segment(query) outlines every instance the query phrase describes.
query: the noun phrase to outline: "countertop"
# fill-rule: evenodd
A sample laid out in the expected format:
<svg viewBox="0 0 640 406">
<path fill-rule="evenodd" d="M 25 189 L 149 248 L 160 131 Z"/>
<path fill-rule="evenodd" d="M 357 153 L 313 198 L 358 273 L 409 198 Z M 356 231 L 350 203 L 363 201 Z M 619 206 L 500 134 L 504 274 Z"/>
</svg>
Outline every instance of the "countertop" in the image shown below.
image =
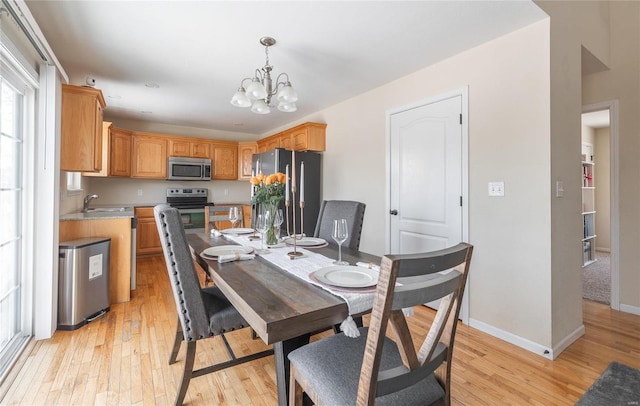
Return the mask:
<svg viewBox="0 0 640 406">
<path fill-rule="evenodd" d="M 65 214 L 60 216 L 60 221 L 81 220 L 109 219 L 128 218 L 134 218 L 134 212 L 133 207 L 126 207 L 124 211 L 102 211 L 88 212 L 86 213 L 82 212 L 78 212 Z"/>
<path fill-rule="evenodd" d="M 84 213 L 85 212 L 76 212 L 64 214 L 60 216 L 60 221 L 81 220 L 103 219 L 134 218 L 134 207 L 153 207 L 160 203 L 146 203 L 144 204 L 137 204 L 133 205 L 129 204 L 117 205 L 108 205 L 94 206 L 100 209 L 110 209 L 124 207 L 125 211 L 96 211 Z M 213 204 L 216 206 L 245 205 L 251 205 L 251 202 L 217 202 Z"/>
</svg>

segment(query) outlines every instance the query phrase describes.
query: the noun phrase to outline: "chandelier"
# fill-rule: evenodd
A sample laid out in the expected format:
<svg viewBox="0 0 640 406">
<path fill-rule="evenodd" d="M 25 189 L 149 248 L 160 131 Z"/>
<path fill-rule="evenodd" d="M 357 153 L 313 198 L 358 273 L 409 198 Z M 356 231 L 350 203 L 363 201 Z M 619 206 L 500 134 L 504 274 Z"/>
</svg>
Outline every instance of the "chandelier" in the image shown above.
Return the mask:
<svg viewBox="0 0 640 406">
<path fill-rule="evenodd" d="M 271 112 L 270 107 L 274 107 L 271 103 L 272 97 L 276 97 L 278 110 L 285 112 L 294 112 L 298 109 L 295 103 L 298 99 L 297 93 L 293 88 L 291 84 L 287 73 L 282 73 L 278 75 L 274 87 L 271 77 L 271 72 L 273 68 L 269 63 L 269 47 L 275 45 L 276 39 L 269 37 L 262 37 L 259 42 L 265 47 L 266 61 L 264 66 L 255 70 L 255 76 L 252 78 L 245 78 L 241 81 L 241 85 L 230 101 L 231 104 L 238 107 L 247 107 L 251 106 L 251 112 L 258 114 L 268 114 Z M 244 83 L 249 80 L 251 82 L 245 90 Z"/>
</svg>

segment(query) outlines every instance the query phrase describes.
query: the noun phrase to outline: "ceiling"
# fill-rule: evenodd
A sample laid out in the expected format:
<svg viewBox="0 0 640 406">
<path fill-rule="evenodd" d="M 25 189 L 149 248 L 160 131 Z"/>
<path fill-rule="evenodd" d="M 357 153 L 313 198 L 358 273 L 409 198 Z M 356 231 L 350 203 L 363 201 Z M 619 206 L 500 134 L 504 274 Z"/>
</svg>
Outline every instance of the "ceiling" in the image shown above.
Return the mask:
<svg viewBox="0 0 640 406">
<path fill-rule="evenodd" d="M 73 84 L 85 85 L 87 76 L 95 78 L 95 87 L 103 91 L 107 105 L 104 118 L 143 121 L 261 135 L 311 114 L 539 20 L 547 16 L 531 1 L 258 1 L 27 1 L 27 5 Z M 274 77 L 285 71 L 299 95 L 298 110 L 293 113 L 283 113 L 274 108 L 270 115 L 258 115 L 231 105 L 230 100 L 243 79 L 265 64 L 265 51 L 259 40 L 263 36 L 272 36 L 278 41 L 269 51 Z M 144 84 L 158 84 L 155 88 Z"/>
</svg>

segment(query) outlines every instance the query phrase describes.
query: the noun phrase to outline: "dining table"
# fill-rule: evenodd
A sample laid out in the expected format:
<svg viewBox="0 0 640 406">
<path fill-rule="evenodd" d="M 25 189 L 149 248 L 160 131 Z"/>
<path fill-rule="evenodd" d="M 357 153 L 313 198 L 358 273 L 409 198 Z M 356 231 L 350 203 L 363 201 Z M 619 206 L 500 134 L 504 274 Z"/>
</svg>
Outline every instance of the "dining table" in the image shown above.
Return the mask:
<svg viewBox="0 0 640 406">
<path fill-rule="evenodd" d="M 288 405 L 289 369 L 288 353 L 308 343 L 312 334 L 329 329 L 340 324 L 349 317 L 349 307 L 343 298 L 319 286 L 292 274 L 268 260 L 268 255 L 257 255 L 252 260 L 239 260 L 221 263 L 215 259 L 201 255 L 207 248 L 224 245 L 232 245 L 236 243 L 226 235 L 215 235 L 208 233 L 187 234 L 187 239 L 194 259 L 209 275 L 215 284 L 234 306 L 264 343 L 273 345 L 277 388 L 278 404 L 283 406 Z M 353 265 L 357 263 L 376 265 L 380 263 L 380 257 L 343 247 L 342 252 L 342 259 Z M 324 247 L 309 249 L 297 247 L 296 251 L 301 253 L 312 252 L 331 258 L 338 258 L 338 245 L 329 244 Z M 284 244 L 270 249 L 291 252 L 294 248 Z M 301 261 L 296 257 L 293 261 Z"/>
</svg>

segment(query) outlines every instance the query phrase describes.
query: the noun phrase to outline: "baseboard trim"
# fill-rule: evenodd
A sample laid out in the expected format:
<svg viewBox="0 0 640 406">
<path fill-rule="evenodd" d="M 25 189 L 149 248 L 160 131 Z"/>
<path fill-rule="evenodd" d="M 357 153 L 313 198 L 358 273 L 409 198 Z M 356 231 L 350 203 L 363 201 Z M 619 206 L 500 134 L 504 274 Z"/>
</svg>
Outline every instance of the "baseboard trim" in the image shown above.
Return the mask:
<svg viewBox="0 0 640 406">
<path fill-rule="evenodd" d="M 620 311 L 637 315 L 640 315 L 640 307 L 622 304 L 620 306 Z"/>
<path fill-rule="evenodd" d="M 557 356 L 568 347 L 582 336 L 585 334 L 585 328 L 584 324 L 582 324 L 568 335 L 555 346 L 553 352 L 553 360 Z"/>
<path fill-rule="evenodd" d="M 470 326 L 491 335 L 529 351 L 542 356 L 543 357 L 552 360 L 554 359 L 554 351 L 553 349 L 539 344 L 527 339 L 498 328 L 478 320 L 470 318 L 469 323 Z"/>
</svg>

